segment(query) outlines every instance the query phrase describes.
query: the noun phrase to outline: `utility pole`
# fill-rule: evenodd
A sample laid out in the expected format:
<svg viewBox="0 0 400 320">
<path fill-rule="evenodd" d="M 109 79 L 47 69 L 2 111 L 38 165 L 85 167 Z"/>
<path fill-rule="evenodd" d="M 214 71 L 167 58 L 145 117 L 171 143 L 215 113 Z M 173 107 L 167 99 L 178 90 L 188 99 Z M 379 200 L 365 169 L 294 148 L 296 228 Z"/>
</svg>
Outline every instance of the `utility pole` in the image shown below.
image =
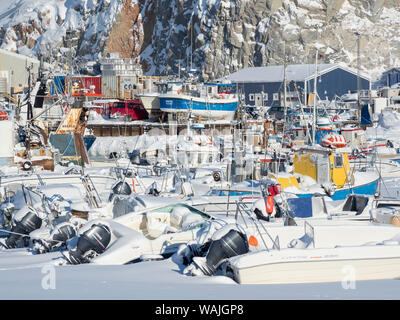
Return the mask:
<svg viewBox="0 0 400 320">
<path fill-rule="evenodd" d="M 314 88 L 313 107 L 313 118 L 312 137 L 312 143 L 315 144 L 316 126 L 316 111 L 317 105 L 316 107 L 317 88 L 317 63 L 318 53 L 318 49 L 316 49 L 315 56 L 315 65 L 314 84 Z"/>
<path fill-rule="evenodd" d="M 26 67 L 26 69 L 28 73 L 28 84 L 27 103 L 27 119 L 28 123 L 30 123 L 33 117 L 33 113 L 31 101 L 31 71 L 33 67 L 33 64 L 30 64 L 32 65 Z"/>
<path fill-rule="evenodd" d="M 284 127 L 286 127 L 287 119 L 287 83 L 286 85 L 287 80 L 286 73 L 287 67 L 286 50 L 286 41 L 284 44 L 284 84 L 283 82 L 284 88 L 284 93 L 283 91 L 284 97 Z"/>
</svg>

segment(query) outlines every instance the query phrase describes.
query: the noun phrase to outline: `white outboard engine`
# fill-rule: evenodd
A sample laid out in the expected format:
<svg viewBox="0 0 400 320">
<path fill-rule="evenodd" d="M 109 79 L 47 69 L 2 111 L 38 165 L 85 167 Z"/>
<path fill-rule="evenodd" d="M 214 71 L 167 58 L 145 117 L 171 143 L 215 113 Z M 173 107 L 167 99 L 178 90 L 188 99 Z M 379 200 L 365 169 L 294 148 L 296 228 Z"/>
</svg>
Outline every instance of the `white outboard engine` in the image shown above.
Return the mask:
<svg viewBox="0 0 400 320">
<path fill-rule="evenodd" d="M 25 236 L 24 235 L 28 236 L 30 232 L 40 228 L 42 224 L 42 219 L 37 215 L 36 211 L 32 208 L 28 207 L 28 211 L 26 213 L 23 218 L 18 221 L 13 221 L 11 232 L 5 242 L 4 246 L 9 249 L 12 248 L 16 248 L 19 241 L 21 239 Z"/>
<path fill-rule="evenodd" d="M 201 270 L 203 274 L 208 275 L 213 275 L 219 266 L 227 259 L 231 257 L 243 254 L 249 252 L 249 246 L 246 235 L 236 230 L 232 229 L 218 240 L 213 241 L 210 246 L 207 254 L 205 260 L 197 257 L 193 257 L 193 261 L 197 268 Z"/>
<path fill-rule="evenodd" d="M 124 195 L 128 196 L 132 194 L 132 190 L 128 183 L 124 181 L 120 180 L 119 180 L 112 186 L 111 191 L 109 198 L 109 202 L 110 201 L 117 195 Z"/>
<path fill-rule="evenodd" d="M 111 240 L 111 232 L 108 226 L 100 223 L 96 223 L 91 226 L 90 229 L 86 230 L 83 234 L 79 236 L 76 248 L 69 251 L 69 259 L 68 259 L 71 264 L 75 264 L 88 263 L 90 259 L 99 254 L 103 253 L 106 249 Z"/>
</svg>

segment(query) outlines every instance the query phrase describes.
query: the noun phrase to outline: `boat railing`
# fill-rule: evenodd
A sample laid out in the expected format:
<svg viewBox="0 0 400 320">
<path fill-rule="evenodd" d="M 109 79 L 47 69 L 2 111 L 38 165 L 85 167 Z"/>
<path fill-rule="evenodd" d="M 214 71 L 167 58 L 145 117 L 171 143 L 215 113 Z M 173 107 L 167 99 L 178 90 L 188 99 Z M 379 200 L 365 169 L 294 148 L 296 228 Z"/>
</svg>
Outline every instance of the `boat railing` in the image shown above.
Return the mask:
<svg viewBox="0 0 400 320">
<path fill-rule="evenodd" d="M 278 235 L 274 240 L 268 231 L 263 223 L 254 218 L 252 214 L 251 215 L 251 211 L 246 204 L 242 202 L 236 201 L 236 210 L 235 219 L 237 222 L 238 218 L 238 214 L 240 214 L 244 223 L 247 229 L 247 227 L 248 227 L 245 219 L 243 213 L 245 213 L 254 224 L 259 235 L 260 236 L 266 250 L 269 251 L 268 247 L 264 238 L 263 234 L 260 229 L 259 226 L 260 225 L 264 232 L 268 237 L 272 243 L 272 249 L 279 250 L 280 250 L 280 246 L 279 237 Z"/>
<path fill-rule="evenodd" d="M 91 204 L 94 208 L 100 208 L 102 202 L 98 192 L 91 178 L 88 174 L 81 176 L 81 179 L 87 193 L 88 199 Z"/>
</svg>

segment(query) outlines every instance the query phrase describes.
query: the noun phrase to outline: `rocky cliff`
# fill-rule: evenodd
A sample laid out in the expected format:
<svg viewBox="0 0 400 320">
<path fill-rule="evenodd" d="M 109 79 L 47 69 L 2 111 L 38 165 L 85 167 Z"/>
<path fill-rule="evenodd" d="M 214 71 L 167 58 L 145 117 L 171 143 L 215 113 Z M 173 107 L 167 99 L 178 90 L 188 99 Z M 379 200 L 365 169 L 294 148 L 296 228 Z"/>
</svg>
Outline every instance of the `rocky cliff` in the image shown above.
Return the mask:
<svg viewBox="0 0 400 320">
<path fill-rule="evenodd" d="M 186 70 L 195 69 L 204 80 L 215 79 L 245 67 L 282 64 L 285 60 L 289 63 L 313 63 L 316 49 L 324 63 L 342 62 L 352 67 L 357 68 L 357 40 L 360 45 L 360 68 L 374 77 L 387 68 L 400 65 L 400 0 L 394 0 L 167 0 L 40 0 L 36 1 L 24 0 L 15 1 L 7 0 L 11 3 L 0 8 L 0 39 L 2 48 L 26 54 L 37 55 L 40 51 L 49 59 L 60 62 L 70 46 L 65 33 L 70 28 L 74 31 L 74 39 L 71 43 L 75 60 L 97 60 L 106 52 L 119 51 L 123 57 L 138 57 L 146 74 L 177 74 L 179 67 Z"/>
</svg>

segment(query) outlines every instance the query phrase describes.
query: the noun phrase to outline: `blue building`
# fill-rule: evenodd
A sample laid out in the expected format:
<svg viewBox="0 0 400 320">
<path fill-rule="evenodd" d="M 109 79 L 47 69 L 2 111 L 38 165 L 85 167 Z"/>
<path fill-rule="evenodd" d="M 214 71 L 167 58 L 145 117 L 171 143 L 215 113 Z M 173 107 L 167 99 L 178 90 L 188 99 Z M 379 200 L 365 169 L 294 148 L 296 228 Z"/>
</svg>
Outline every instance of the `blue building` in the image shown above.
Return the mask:
<svg viewBox="0 0 400 320">
<path fill-rule="evenodd" d="M 340 64 L 318 64 L 316 73 L 314 64 L 307 64 L 303 65 L 288 65 L 286 69 L 286 97 L 288 106 L 308 102 L 309 94 L 314 92 L 314 83 L 315 73 L 317 76 L 317 92 L 320 99 L 325 100 L 331 100 L 337 96 L 341 96 L 344 94 L 357 91 L 357 72 Z M 284 65 L 278 66 L 256 67 L 241 69 L 225 78 L 237 84 L 237 89 L 242 94 L 242 98 L 245 104 L 249 105 L 268 106 L 283 106 L 284 78 Z M 368 76 L 360 74 L 360 90 L 367 90 L 371 89 L 371 82 Z"/>
<path fill-rule="evenodd" d="M 392 86 L 400 83 L 400 68 L 391 68 L 383 72 L 381 77 L 378 81 L 373 84 L 373 88 L 376 89 L 380 87 L 392 87 Z"/>
</svg>

